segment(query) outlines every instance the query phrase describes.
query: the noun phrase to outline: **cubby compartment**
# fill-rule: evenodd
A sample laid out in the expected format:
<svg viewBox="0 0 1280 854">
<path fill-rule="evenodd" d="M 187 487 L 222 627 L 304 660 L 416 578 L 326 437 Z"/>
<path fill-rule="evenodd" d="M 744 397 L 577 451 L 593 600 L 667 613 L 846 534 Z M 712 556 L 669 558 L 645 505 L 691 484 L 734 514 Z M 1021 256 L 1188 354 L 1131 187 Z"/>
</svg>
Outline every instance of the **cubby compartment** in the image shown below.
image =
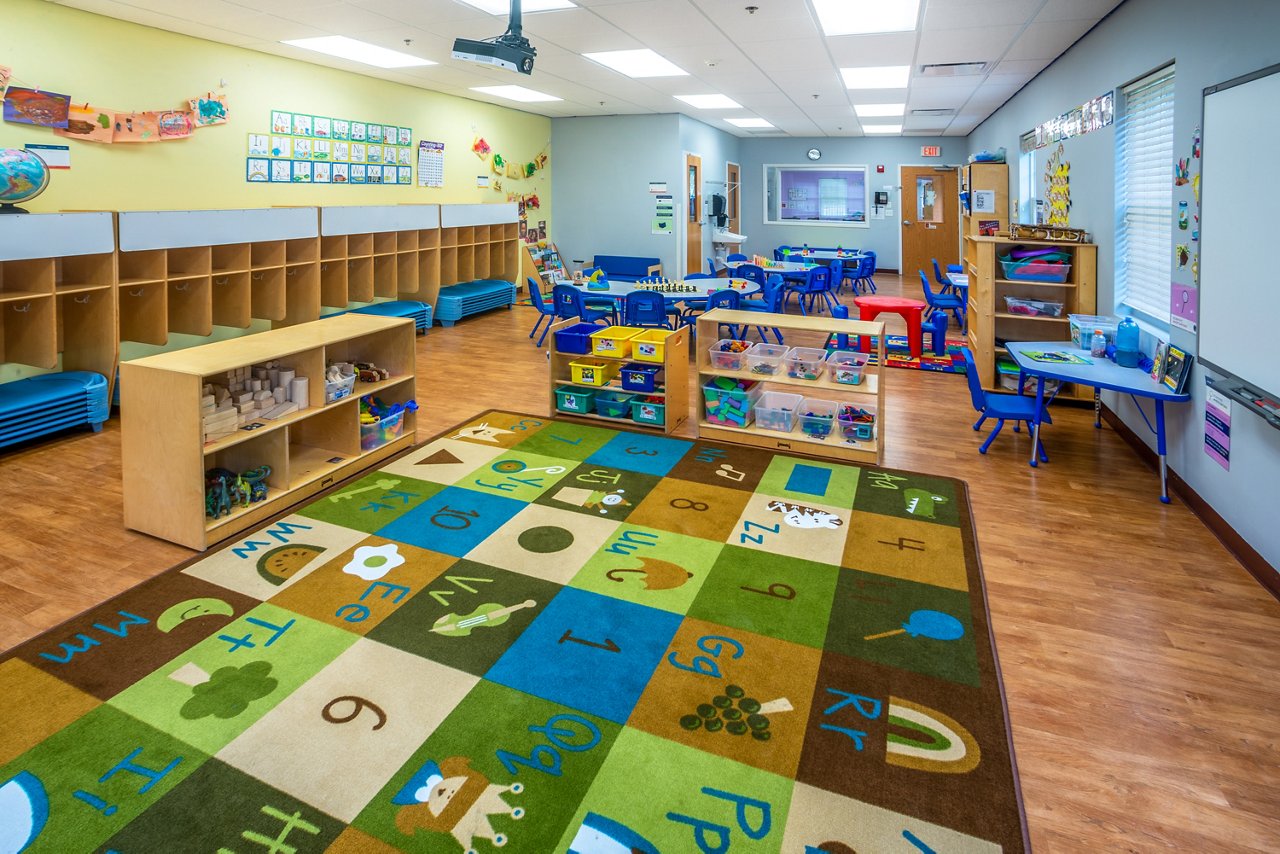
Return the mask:
<svg viewBox="0 0 1280 854">
<path fill-rule="evenodd" d="M 54 368 L 57 364 L 57 333 L 55 317 L 55 298 L 51 295 L 42 296 L 0 304 L 0 355 L 0 363 L 15 363 L 41 368 Z"/>
<path fill-rule="evenodd" d="M 474 247 L 473 258 L 473 277 L 477 279 L 485 279 L 490 278 L 490 258 L 487 246 L 483 244 Z"/>
<path fill-rule="evenodd" d="M 313 262 L 318 260 L 318 242 L 313 238 L 299 238 L 285 241 L 285 264 L 295 264 Z"/>
<path fill-rule="evenodd" d="M 157 345 L 165 345 L 168 340 L 167 287 L 163 282 L 123 286 L 118 289 L 120 340 Z"/>
<path fill-rule="evenodd" d="M 348 251 L 348 237 L 345 235 L 321 236 L 321 261 L 334 261 L 346 258 Z"/>
<path fill-rule="evenodd" d="M 182 279 L 168 283 L 167 307 L 168 315 L 168 327 L 170 331 L 207 337 L 212 331 L 212 319 L 211 278 L 206 276 L 201 278 Z"/>
<path fill-rule="evenodd" d="M 373 234 L 373 250 L 375 255 L 381 255 L 392 254 L 396 252 L 396 232 L 381 232 Z"/>
<path fill-rule="evenodd" d="M 33 259 L 29 260 L 13 260 L 0 262 L 0 302 L 27 299 L 34 296 L 50 295 L 54 292 L 55 268 L 54 259 Z"/>
<path fill-rule="evenodd" d="M 349 463 L 360 453 L 358 406 L 356 398 L 352 398 L 332 406 L 305 419 L 289 424 L 284 432 L 288 435 L 289 488 L 297 488 L 323 478 Z"/>
<path fill-rule="evenodd" d="M 319 269 L 321 292 L 321 301 L 323 305 L 335 307 L 345 307 L 349 303 L 348 288 L 348 265 L 353 262 L 342 259 L 321 262 Z"/>
<path fill-rule="evenodd" d="M 360 257 L 347 260 L 348 300 L 355 302 L 371 302 L 374 297 L 374 262 L 372 257 Z"/>
<path fill-rule="evenodd" d="M 162 281 L 166 278 L 166 254 L 164 250 L 144 250 L 146 251 L 123 252 L 118 253 L 119 273 L 119 284 L 124 285 Z"/>
<path fill-rule="evenodd" d="M 283 241 L 268 241 L 251 244 L 251 256 L 252 268 L 258 269 L 284 266 L 285 260 L 285 245 Z"/>
<path fill-rule="evenodd" d="M 459 240 L 458 229 L 453 227 L 448 227 L 439 229 L 439 245 L 442 247 L 457 247 Z"/>
<path fill-rule="evenodd" d="M 388 255 L 376 255 L 373 260 L 373 271 L 374 291 L 375 297 L 393 299 L 397 296 L 397 281 L 398 257 L 394 254 Z"/>
<path fill-rule="evenodd" d="M 416 251 L 419 246 L 419 231 L 401 231 L 397 233 L 396 250 L 400 253 Z"/>
<path fill-rule="evenodd" d="M 437 248 L 441 245 L 441 233 L 439 229 L 430 229 L 417 231 L 418 239 L 418 246 L 419 250 Z"/>
<path fill-rule="evenodd" d="M 289 490 L 289 459 L 286 430 L 278 430 L 256 435 L 247 440 L 204 454 L 204 474 L 214 469 L 223 469 L 238 474 L 270 465 L 270 473 L 266 476 L 267 494 L 264 500 L 247 505 L 233 507 L 230 513 L 216 519 L 205 517 L 205 531 L 212 531 L 235 520 L 239 516 L 264 506 L 280 493 Z"/>
<path fill-rule="evenodd" d="M 490 227 L 486 225 L 472 226 L 472 243 L 481 244 L 487 243 L 490 239 Z"/>
<path fill-rule="evenodd" d="M 431 250 L 429 251 L 420 251 L 418 255 L 418 286 L 417 295 L 424 301 L 434 306 L 437 300 L 441 283 L 440 262 L 440 250 Z"/>
<path fill-rule="evenodd" d="M 251 281 L 249 272 L 239 272 L 212 276 L 212 322 L 216 325 L 247 329 L 251 321 Z"/>
<path fill-rule="evenodd" d="M 337 362 L 361 362 L 370 363 L 389 372 L 390 379 L 376 383 L 357 382 L 351 396 L 356 397 L 398 382 L 414 373 L 415 354 L 412 338 L 406 344 L 401 338 L 379 334 L 356 337 L 329 345 L 325 348 L 323 356 L 326 364 Z"/>
<path fill-rule="evenodd" d="M 289 325 L 318 320 L 321 307 L 319 269 L 318 263 L 286 267 L 284 276 L 285 298 L 285 310 L 282 325 Z"/>
<path fill-rule="evenodd" d="M 417 252 L 402 252 L 397 255 L 396 284 L 396 293 L 391 295 L 393 297 L 398 294 L 416 294 L 419 290 L 419 256 Z"/>
<path fill-rule="evenodd" d="M 55 272 L 56 289 L 58 293 L 70 293 L 108 287 L 114 282 L 114 256 L 110 254 L 68 256 L 56 259 Z"/>
<path fill-rule="evenodd" d="M 458 250 L 457 267 L 457 278 L 453 281 L 458 282 L 469 282 L 475 279 L 474 251 L 474 247 L 463 247 Z"/>
<path fill-rule="evenodd" d="M 250 310 L 252 317 L 267 320 L 283 320 L 285 315 L 285 290 L 284 286 L 285 272 L 282 268 L 269 268 L 250 272 Z"/>
<path fill-rule="evenodd" d="M 251 269 L 251 244 L 244 243 L 211 246 L 212 273 L 216 274 L 235 273 L 245 272 Z"/>
<path fill-rule="evenodd" d="M 369 234 L 352 234 L 347 237 L 348 245 L 347 256 L 352 258 L 359 257 L 366 257 L 373 254 L 373 235 Z"/>
<path fill-rule="evenodd" d="M 456 228 L 456 245 L 460 246 L 467 246 L 474 243 L 474 227 L 470 226 L 460 226 Z"/>
<path fill-rule="evenodd" d="M 110 288 L 67 293 L 57 297 L 58 350 L 62 355 L 61 367 L 63 371 L 84 370 L 102 373 L 105 366 L 114 364 L 117 354 L 114 294 Z"/>
<path fill-rule="evenodd" d="M 460 250 L 452 247 L 440 249 L 439 284 L 442 286 L 451 285 L 459 282 L 458 273 L 458 254 Z"/>
<path fill-rule="evenodd" d="M 167 250 L 167 276 L 170 280 L 190 278 L 209 275 L 212 269 L 211 256 L 211 247 L 207 246 L 191 247 L 171 248 Z"/>
</svg>

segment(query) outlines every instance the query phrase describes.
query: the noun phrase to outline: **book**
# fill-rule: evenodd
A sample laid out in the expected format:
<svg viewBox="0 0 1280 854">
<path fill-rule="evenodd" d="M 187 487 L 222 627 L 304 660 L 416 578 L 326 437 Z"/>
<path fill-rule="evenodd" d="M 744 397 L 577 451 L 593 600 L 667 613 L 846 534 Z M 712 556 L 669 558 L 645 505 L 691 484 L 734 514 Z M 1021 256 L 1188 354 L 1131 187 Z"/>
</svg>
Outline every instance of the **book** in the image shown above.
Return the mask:
<svg viewBox="0 0 1280 854">
<path fill-rule="evenodd" d="M 1177 394 L 1184 394 L 1188 382 L 1194 357 L 1182 349 L 1170 344 L 1167 349 L 1164 374 L 1162 381 L 1165 386 Z"/>
<path fill-rule="evenodd" d="M 1058 351 L 1024 351 L 1023 355 L 1035 361 L 1042 362 L 1065 364 L 1093 364 L 1090 360 L 1070 352 Z"/>
<path fill-rule="evenodd" d="M 1166 368 L 1167 342 L 1162 341 L 1158 341 L 1156 347 L 1153 357 L 1153 362 L 1150 374 L 1152 380 L 1158 383 L 1163 382 Z"/>
</svg>

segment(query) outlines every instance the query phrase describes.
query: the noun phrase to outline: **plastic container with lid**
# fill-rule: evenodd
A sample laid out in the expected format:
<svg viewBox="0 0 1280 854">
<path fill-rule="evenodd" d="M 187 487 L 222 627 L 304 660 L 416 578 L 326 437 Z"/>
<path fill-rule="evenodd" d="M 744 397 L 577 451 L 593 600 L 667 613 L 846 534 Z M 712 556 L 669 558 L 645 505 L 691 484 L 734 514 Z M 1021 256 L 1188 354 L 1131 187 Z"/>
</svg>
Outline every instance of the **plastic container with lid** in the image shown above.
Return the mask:
<svg viewBox="0 0 1280 854">
<path fill-rule="evenodd" d="M 1139 342 L 1140 332 L 1137 322 L 1131 317 L 1126 316 L 1119 321 L 1115 338 L 1116 354 L 1116 363 L 1123 367 L 1136 367 L 1141 360 L 1142 355 L 1139 349 Z"/>
</svg>

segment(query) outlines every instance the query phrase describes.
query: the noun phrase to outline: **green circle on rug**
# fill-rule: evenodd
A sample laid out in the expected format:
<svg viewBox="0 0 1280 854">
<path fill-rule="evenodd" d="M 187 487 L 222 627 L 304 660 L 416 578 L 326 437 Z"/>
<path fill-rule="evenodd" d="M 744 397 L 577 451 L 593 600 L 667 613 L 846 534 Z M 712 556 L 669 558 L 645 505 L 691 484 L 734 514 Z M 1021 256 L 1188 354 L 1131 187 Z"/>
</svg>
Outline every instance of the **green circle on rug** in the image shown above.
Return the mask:
<svg viewBox="0 0 1280 854">
<path fill-rule="evenodd" d="M 568 530 L 558 526 L 540 526 L 525 530 L 518 536 L 518 542 L 521 547 L 531 552 L 545 554 L 558 552 L 568 548 L 574 543 L 574 535 Z"/>
</svg>

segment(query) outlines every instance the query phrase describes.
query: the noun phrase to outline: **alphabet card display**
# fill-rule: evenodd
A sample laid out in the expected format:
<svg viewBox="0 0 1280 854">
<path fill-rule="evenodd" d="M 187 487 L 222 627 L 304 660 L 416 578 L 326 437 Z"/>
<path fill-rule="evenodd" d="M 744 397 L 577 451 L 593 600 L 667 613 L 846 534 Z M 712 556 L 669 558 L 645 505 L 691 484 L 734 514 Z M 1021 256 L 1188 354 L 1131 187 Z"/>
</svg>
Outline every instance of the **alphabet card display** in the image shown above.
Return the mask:
<svg viewBox="0 0 1280 854">
<path fill-rule="evenodd" d="M 305 183 L 413 185 L 414 152 L 412 128 L 400 125 L 376 124 L 290 111 L 271 110 L 269 131 L 248 133 L 246 181 L 262 183 L 264 170 L 256 161 L 266 156 L 274 164 L 266 171 L 271 175 L 290 175 L 284 181 Z M 293 161 L 312 161 L 308 163 L 293 162 L 283 167 L 274 166 L 276 160 Z M 330 164 L 324 169 L 316 161 Z"/>
<path fill-rule="evenodd" d="M 3 851 L 181 851 L 209 851 L 609 852 L 1026 852 L 1025 833 L 966 486 L 958 481 L 491 410 L 212 554 L 160 575 L 10 652 L 0 662 L 0 841 Z M 335 180 L 341 163 L 259 158 L 253 174 Z"/>
</svg>

